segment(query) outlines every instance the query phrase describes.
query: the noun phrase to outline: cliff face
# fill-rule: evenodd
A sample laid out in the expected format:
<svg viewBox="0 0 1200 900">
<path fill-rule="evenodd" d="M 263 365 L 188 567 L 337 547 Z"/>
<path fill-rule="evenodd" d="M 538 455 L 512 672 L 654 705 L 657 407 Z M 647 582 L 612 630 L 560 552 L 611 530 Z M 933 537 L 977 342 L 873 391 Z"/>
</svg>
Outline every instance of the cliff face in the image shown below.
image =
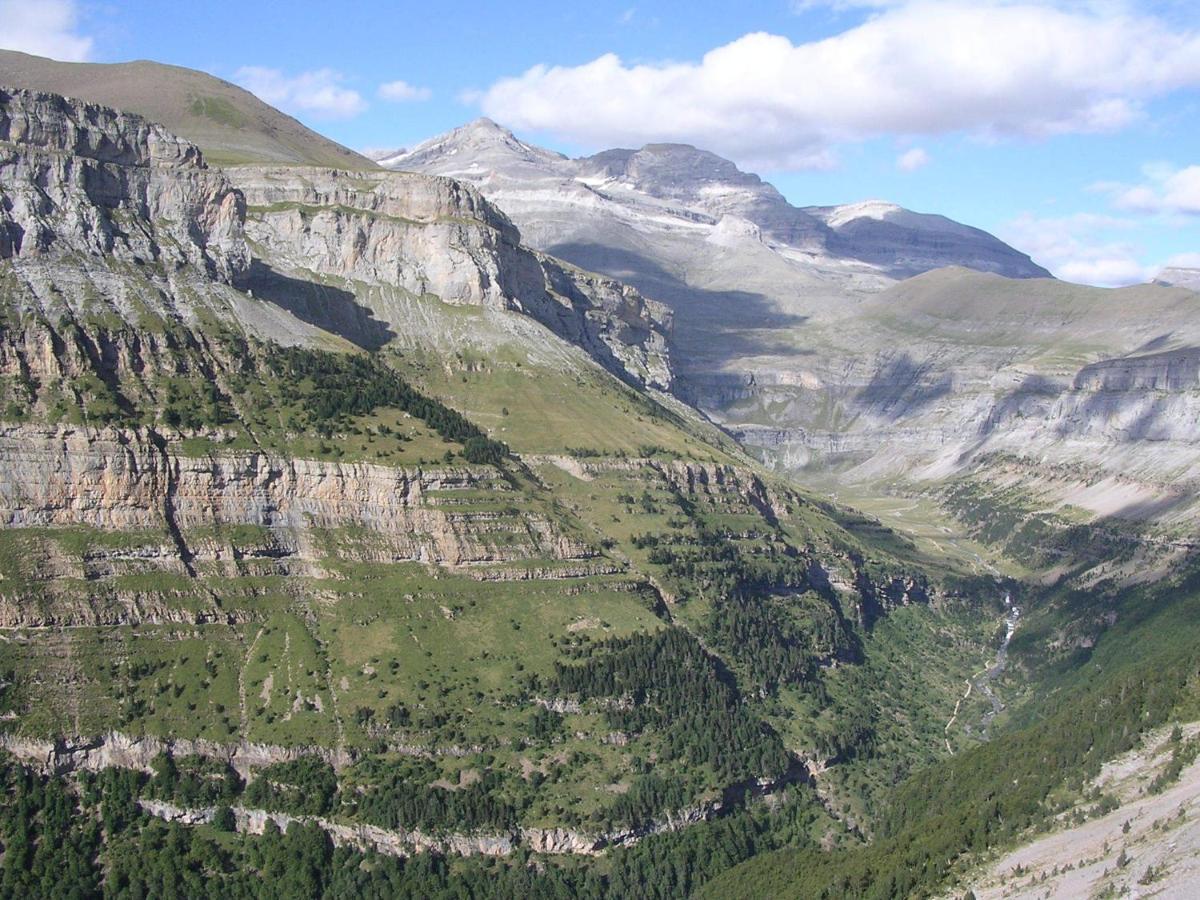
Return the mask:
<svg viewBox="0 0 1200 900">
<path fill-rule="evenodd" d="M 3 88 L 0 101 L 0 259 L 14 259 L 25 283 L 20 305 L 56 320 L 64 308 L 78 308 L 83 297 L 129 321 L 148 306 L 157 314 L 188 320 L 204 305 L 268 338 L 296 340 L 296 324 L 266 320 L 236 291 L 220 299 L 221 284 L 257 288 L 255 273 L 287 271 L 381 286 L 423 298 L 525 314 L 585 350 L 609 370 L 631 381 L 666 388 L 672 377 L 665 336 L 670 324 L 666 309 L 613 280 L 574 270 L 522 246 L 516 228 L 472 188 L 444 178 L 298 168 L 237 168 L 237 188 L 220 172 L 209 169 L 195 146 L 136 116 L 48 94 Z M 406 326 L 381 311 L 381 320 L 396 331 Z M 130 280 L 141 282 L 136 302 L 130 298 Z M 261 258 L 254 261 L 245 237 L 250 236 Z M 181 298 L 182 284 L 204 282 Z M 116 271 L 115 262 L 133 267 Z"/>
<path fill-rule="evenodd" d="M 445 178 L 399 173 L 346 173 L 328 170 L 244 168 L 235 174 L 249 205 L 248 236 L 265 251 L 269 262 L 280 269 L 399 289 L 417 297 L 433 296 L 445 303 L 524 313 L 588 352 L 611 371 L 628 380 L 666 389 L 672 378 L 666 340 L 670 320 L 666 309 L 614 280 L 576 270 L 522 246 L 517 228 L 471 186 Z M 387 308 L 371 309 L 376 318 L 399 331 L 409 323 L 392 321 Z"/>
<path fill-rule="evenodd" d="M 0 259 L 72 252 L 105 255 L 126 261 L 160 261 L 172 268 L 192 264 L 227 282 L 248 262 L 242 231 L 245 203 L 223 175 L 207 169 L 196 147 L 138 117 L 52 95 L 0 89 Z"/>
<path fill-rule="evenodd" d="M 566 563 L 558 575 L 591 573 L 596 551 L 533 509 L 514 515 L 470 505 L 473 492 L 485 492 L 495 502 L 520 500 L 491 467 L 434 467 L 421 469 L 291 458 L 260 452 L 185 456 L 177 450 L 179 436 L 138 429 L 0 427 L 0 528 L 62 531 L 81 527 L 131 537 L 108 552 L 91 551 L 86 557 L 58 555 L 49 542 L 27 557 L 26 572 L 46 586 L 36 593 L 0 584 L 0 626 L 177 620 L 190 614 L 137 591 L 95 594 L 92 602 L 65 592 L 52 612 L 43 601 L 57 592 L 51 581 L 60 578 L 97 582 L 115 575 L 149 574 L 238 576 L 246 574 L 325 575 L 329 561 L 383 563 L 416 562 L 499 577 L 494 568 L 535 559 L 554 578 L 553 564 Z M 206 603 L 199 617 L 220 617 L 219 610 Z"/>
</svg>

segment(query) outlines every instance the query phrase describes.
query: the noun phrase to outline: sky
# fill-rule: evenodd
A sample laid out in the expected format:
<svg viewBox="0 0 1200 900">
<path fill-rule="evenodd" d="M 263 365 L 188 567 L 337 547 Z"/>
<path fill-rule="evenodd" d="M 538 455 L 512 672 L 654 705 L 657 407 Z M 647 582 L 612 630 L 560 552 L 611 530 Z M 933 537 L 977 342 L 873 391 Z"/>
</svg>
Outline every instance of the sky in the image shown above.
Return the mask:
<svg viewBox="0 0 1200 900">
<path fill-rule="evenodd" d="M 160 0 L 0 0 L 0 46 L 67 60 L 105 62 L 146 59 L 197 68 L 242 85 L 326 136 L 359 150 L 405 147 L 486 114 L 527 140 L 573 155 L 667 140 L 688 143 L 719 153 L 772 182 L 795 205 L 828 205 L 882 198 L 919 211 L 937 213 L 991 231 L 1067 280 L 1109 286 L 1147 281 L 1166 265 L 1200 266 L 1200 2 L 1196 0 L 813 0 L 516 2 L 414 3 L 377 0 L 171 3 Z"/>
</svg>

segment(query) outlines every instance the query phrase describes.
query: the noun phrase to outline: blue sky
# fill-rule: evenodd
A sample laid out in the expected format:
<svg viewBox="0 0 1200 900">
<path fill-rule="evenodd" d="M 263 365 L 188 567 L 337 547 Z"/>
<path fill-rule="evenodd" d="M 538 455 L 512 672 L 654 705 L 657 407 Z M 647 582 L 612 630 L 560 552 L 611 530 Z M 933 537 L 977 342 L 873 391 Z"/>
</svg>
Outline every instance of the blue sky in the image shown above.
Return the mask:
<svg viewBox="0 0 1200 900">
<path fill-rule="evenodd" d="M 799 206 L 884 198 L 921 211 L 938 212 L 994 232 L 1068 279 L 1101 284 L 1141 282 L 1166 263 L 1200 265 L 1200 6 L 1192 0 L 770 0 L 738 2 L 555 2 L 431 4 L 373 2 L 203 3 L 0 0 L 0 45 L 65 59 L 108 61 L 148 58 L 201 69 L 242 84 L 330 137 L 357 149 L 407 146 L 486 112 L 526 139 L 573 154 L 662 140 L 686 141 L 719 152 L 769 179 Z"/>
</svg>

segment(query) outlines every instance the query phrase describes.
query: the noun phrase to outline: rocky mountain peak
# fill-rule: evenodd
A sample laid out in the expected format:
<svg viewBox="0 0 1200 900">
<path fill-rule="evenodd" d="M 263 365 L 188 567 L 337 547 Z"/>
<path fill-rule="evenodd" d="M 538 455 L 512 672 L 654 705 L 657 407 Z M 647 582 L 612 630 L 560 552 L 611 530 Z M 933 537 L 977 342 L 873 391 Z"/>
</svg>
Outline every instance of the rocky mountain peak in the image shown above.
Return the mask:
<svg viewBox="0 0 1200 900">
<path fill-rule="evenodd" d="M 787 254 L 798 251 L 818 266 L 834 260 L 867 264 L 890 278 L 901 278 L 948 265 L 959 265 L 1012 277 L 1050 277 L 1048 272 L 990 234 L 937 215 L 919 214 L 879 199 L 833 207 L 796 207 L 770 183 L 715 153 L 683 143 L 650 143 L 638 149 L 614 148 L 574 160 L 523 141 L 491 119 L 478 119 L 405 153 L 379 161 L 384 167 L 445 175 L 471 181 L 508 213 L 535 243 L 584 266 L 599 267 L 621 278 L 633 277 L 628 256 L 608 257 L 594 248 L 596 236 L 624 227 L 615 221 L 657 219 L 663 216 L 685 223 L 706 223 L 714 228 L 725 218 L 753 225 L 764 244 Z M 577 215 L 584 209 L 611 218 L 585 229 Z M 569 240 L 563 238 L 566 209 L 574 209 L 568 231 L 584 230 Z M 716 239 L 718 243 L 729 238 L 728 227 Z M 660 289 L 647 282 L 646 289 Z"/>
<path fill-rule="evenodd" d="M 459 174 L 463 171 L 487 168 L 502 172 L 512 167 L 552 167 L 566 161 L 566 156 L 520 141 L 512 132 L 486 117 L 481 117 L 460 127 L 418 145 L 410 150 L 377 160 L 385 168 L 423 170 L 433 165 L 449 166 L 439 174 Z"/>
<path fill-rule="evenodd" d="M 1200 268 L 1178 267 L 1167 267 L 1162 270 L 1154 280 L 1155 284 L 1185 288 L 1193 290 L 1200 291 Z"/>
<path fill-rule="evenodd" d="M 580 160 L 580 171 L 583 176 L 598 174 L 624 179 L 649 193 L 667 196 L 694 196 L 697 191 L 712 185 L 728 185 L 753 189 L 764 187 L 760 177 L 740 171 L 734 163 L 715 154 L 687 144 L 671 143 L 647 144 L 639 150 L 608 150 Z"/>
</svg>

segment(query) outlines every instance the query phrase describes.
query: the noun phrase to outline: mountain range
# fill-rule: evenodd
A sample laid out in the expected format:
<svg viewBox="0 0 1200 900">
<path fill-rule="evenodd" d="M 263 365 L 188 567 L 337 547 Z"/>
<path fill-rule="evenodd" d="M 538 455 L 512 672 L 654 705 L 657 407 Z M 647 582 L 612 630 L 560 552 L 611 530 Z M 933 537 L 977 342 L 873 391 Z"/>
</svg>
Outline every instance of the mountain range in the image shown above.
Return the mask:
<svg viewBox="0 0 1200 900">
<path fill-rule="evenodd" d="M 711 153 L 680 145 L 650 145 L 639 150 L 609 150 L 577 161 L 529 144 L 484 118 L 378 162 L 385 167 L 446 175 L 472 184 L 511 216 L 529 243 L 570 262 L 622 279 L 672 308 L 675 390 L 779 469 L 821 482 L 880 512 L 893 506 L 896 496 L 915 496 L 942 512 L 961 514 L 965 496 L 1005 492 L 1026 517 L 1150 520 L 1173 534 L 1194 515 L 1198 332 L 1195 285 L 1186 272 L 1167 273 L 1154 285 L 1108 290 L 1061 283 L 1020 253 L 980 230 L 876 201 L 826 208 L 792 206 L 772 186 Z"/>
<path fill-rule="evenodd" d="M 901 897 L 1073 889 L 1186 891 L 1195 857 L 1200 593 L 1194 522 L 1200 380 L 1193 272 L 1165 272 L 1156 284 L 1109 292 L 1056 281 L 1019 252 L 977 229 L 879 202 L 803 209 L 728 161 L 692 147 L 662 144 L 568 160 L 483 119 L 375 165 L 215 77 L 155 63 L 80 66 L 3 52 L 0 86 L 0 894 L 74 896 Z M 1049 872 L 1046 840 L 1071 849 Z"/>
</svg>

